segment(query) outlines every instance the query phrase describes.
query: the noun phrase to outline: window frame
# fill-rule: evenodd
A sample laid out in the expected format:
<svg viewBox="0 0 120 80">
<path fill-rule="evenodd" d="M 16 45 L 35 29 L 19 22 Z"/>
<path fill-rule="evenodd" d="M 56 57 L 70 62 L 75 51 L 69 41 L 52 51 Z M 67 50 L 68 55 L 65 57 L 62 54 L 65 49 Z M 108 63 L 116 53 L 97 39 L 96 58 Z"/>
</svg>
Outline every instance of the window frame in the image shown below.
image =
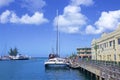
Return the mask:
<svg viewBox="0 0 120 80">
<path fill-rule="evenodd" d="M 120 45 L 120 38 L 118 38 L 118 45 Z"/>
</svg>

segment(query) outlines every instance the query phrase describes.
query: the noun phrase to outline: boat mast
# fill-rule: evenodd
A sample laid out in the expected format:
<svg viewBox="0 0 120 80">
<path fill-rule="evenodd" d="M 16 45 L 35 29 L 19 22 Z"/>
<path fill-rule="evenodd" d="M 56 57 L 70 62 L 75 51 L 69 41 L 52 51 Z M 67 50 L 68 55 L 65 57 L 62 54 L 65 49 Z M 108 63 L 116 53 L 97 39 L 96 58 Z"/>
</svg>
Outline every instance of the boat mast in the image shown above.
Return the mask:
<svg viewBox="0 0 120 80">
<path fill-rule="evenodd" d="M 58 25 L 58 9 L 57 12 L 56 16 L 57 15 L 56 21 L 57 19 L 56 30 L 57 35 L 55 36 L 57 36 L 56 43 L 56 55 L 59 56 L 59 35 L 58 28 L 59 30 Z"/>
</svg>

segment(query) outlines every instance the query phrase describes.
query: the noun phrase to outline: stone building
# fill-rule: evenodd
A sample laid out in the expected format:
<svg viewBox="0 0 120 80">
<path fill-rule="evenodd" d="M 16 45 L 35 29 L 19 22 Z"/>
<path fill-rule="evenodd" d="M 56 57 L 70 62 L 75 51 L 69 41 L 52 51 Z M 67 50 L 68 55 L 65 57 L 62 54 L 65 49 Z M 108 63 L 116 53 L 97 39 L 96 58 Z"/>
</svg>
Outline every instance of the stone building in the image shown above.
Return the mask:
<svg viewBox="0 0 120 80">
<path fill-rule="evenodd" d="M 93 40 L 91 46 L 92 44 L 92 60 L 109 61 L 107 62 L 118 62 L 116 63 L 120 62 L 120 25 L 116 30 L 110 33 L 103 33 L 99 39 L 95 39 Z"/>
</svg>

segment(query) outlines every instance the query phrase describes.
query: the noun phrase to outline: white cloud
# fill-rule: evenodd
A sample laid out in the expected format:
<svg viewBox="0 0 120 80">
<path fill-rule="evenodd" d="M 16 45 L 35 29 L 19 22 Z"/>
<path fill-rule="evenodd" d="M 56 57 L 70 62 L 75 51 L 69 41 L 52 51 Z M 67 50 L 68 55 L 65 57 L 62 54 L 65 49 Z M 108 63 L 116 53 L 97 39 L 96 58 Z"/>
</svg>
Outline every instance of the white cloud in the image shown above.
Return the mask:
<svg viewBox="0 0 120 80">
<path fill-rule="evenodd" d="M 66 33 L 78 33 L 82 31 L 80 31 L 81 27 L 83 27 L 85 24 L 86 26 L 87 17 L 82 14 L 81 11 L 81 7 L 79 6 L 83 5 L 87 6 L 92 4 L 94 2 L 91 0 L 71 0 L 71 3 L 67 6 L 64 8 L 64 10 L 63 14 L 58 16 L 60 18 L 58 20 L 59 30 Z M 55 27 L 57 24 L 57 17 L 55 17 L 54 21 L 53 25 L 54 24 Z"/>
<path fill-rule="evenodd" d="M 118 26 L 120 23 L 120 10 L 115 10 L 117 11 L 102 12 L 100 18 L 99 17 L 98 21 L 95 22 L 94 26 L 87 26 L 86 31 L 86 33 L 93 34 L 98 34 L 103 32 L 107 30 L 111 30 L 109 31 L 114 30 L 118 27 Z M 97 27 L 94 27 L 95 26 Z M 91 30 L 90 31 L 90 29 L 91 29 Z"/>
<path fill-rule="evenodd" d="M 27 14 L 23 15 L 21 18 L 16 15 L 13 11 L 6 10 L 6 11 L 1 14 L 0 17 L 0 23 L 15 23 L 28 24 L 36 24 L 37 25 L 48 22 L 49 21 L 45 18 L 44 17 L 43 13 L 37 12 L 36 12 L 31 16 L 30 16 Z"/>
<path fill-rule="evenodd" d="M 41 11 L 42 9 L 46 4 L 44 0 L 20 0 L 22 1 L 21 4 L 22 8 L 26 9 L 31 12 Z"/>
<path fill-rule="evenodd" d="M 86 28 L 86 33 L 88 34 L 93 33 L 94 34 L 95 33 L 95 29 L 92 25 L 88 25 Z"/>
<path fill-rule="evenodd" d="M 98 29 L 97 29 L 91 25 L 88 25 L 86 28 L 85 32 L 87 33 L 85 34 L 98 34 L 102 32 L 103 30 L 103 28 L 101 27 Z"/>
<path fill-rule="evenodd" d="M 21 23 L 30 24 L 41 24 L 45 22 L 48 22 L 48 20 L 44 18 L 44 17 L 43 13 L 35 12 L 36 13 L 32 16 L 31 17 L 28 15 L 27 14 L 22 16 L 22 18 L 20 20 Z"/>
<path fill-rule="evenodd" d="M 0 17 L 0 23 L 5 23 L 9 21 L 9 19 L 11 12 L 7 10 L 1 14 Z"/>
<path fill-rule="evenodd" d="M 71 0 L 71 4 L 76 6 L 77 4 L 77 6 L 82 5 L 88 6 L 93 4 L 93 1 L 91 0 Z"/>
<path fill-rule="evenodd" d="M 11 12 L 11 15 L 9 16 L 11 16 L 9 20 L 9 22 L 14 23 L 19 23 L 20 21 L 19 17 L 13 12 Z"/>
<path fill-rule="evenodd" d="M 10 3 L 14 2 L 14 0 L 0 0 L 0 8 L 4 6 L 8 6 Z"/>
</svg>

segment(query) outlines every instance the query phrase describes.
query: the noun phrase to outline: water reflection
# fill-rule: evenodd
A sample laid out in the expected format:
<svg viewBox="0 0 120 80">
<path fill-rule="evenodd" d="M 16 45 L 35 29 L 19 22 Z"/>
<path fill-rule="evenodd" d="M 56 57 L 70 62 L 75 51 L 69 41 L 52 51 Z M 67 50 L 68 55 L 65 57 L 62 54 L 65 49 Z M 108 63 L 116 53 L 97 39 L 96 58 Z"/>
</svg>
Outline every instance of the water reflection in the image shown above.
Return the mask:
<svg viewBox="0 0 120 80">
<path fill-rule="evenodd" d="M 60 70 L 61 71 L 66 70 L 70 70 L 70 68 L 68 67 L 58 66 L 60 67 L 56 66 L 58 67 L 50 66 L 49 67 L 45 67 L 45 71 L 59 71 Z"/>
</svg>

